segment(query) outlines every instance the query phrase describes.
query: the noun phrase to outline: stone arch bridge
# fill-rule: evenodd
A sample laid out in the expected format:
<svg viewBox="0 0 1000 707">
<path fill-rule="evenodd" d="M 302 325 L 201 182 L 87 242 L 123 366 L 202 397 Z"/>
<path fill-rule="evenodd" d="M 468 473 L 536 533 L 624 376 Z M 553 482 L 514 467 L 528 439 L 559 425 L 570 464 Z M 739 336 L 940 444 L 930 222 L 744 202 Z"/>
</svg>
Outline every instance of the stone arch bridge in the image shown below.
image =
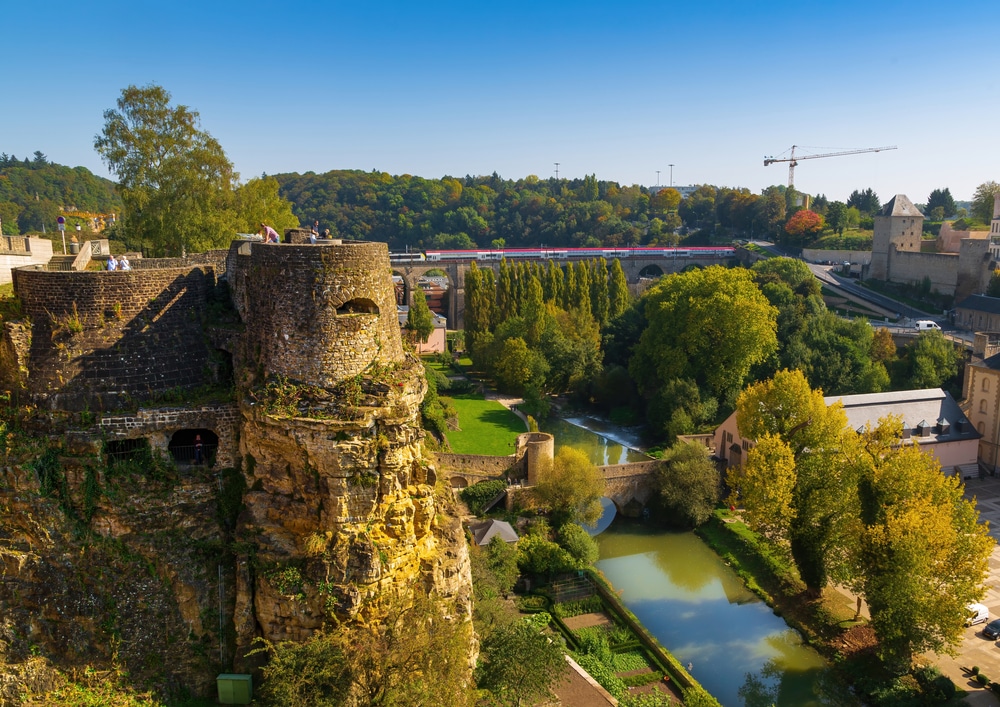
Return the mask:
<svg viewBox="0 0 1000 707">
<path fill-rule="evenodd" d="M 488 267 L 499 270 L 499 260 L 465 260 L 398 262 L 392 263 L 392 272 L 404 280 L 406 305 L 412 305 L 412 294 L 419 278 L 432 271 L 443 271 L 448 279 L 448 326 L 452 329 L 464 329 L 464 276 L 474 261 L 481 268 Z M 680 272 L 692 266 L 704 267 L 726 263 L 728 258 L 715 256 L 682 257 L 670 256 L 636 256 L 619 258 L 629 284 L 639 283 L 641 277 L 655 277 Z M 552 261 L 562 266 L 572 264 L 582 258 L 551 258 Z M 551 259 L 547 258 L 539 262 L 546 263 Z M 520 258 L 508 262 L 521 262 Z"/>
</svg>

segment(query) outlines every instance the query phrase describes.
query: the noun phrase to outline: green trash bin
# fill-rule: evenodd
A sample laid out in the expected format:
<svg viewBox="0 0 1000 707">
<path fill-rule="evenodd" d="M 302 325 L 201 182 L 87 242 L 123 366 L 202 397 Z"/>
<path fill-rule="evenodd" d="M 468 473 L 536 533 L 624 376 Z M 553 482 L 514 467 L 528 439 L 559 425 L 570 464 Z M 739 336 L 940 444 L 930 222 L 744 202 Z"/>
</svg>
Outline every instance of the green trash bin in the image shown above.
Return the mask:
<svg viewBox="0 0 1000 707">
<path fill-rule="evenodd" d="M 217 678 L 218 700 L 219 704 L 250 705 L 252 698 L 252 676 L 248 674 L 220 674 Z"/>
</svg>

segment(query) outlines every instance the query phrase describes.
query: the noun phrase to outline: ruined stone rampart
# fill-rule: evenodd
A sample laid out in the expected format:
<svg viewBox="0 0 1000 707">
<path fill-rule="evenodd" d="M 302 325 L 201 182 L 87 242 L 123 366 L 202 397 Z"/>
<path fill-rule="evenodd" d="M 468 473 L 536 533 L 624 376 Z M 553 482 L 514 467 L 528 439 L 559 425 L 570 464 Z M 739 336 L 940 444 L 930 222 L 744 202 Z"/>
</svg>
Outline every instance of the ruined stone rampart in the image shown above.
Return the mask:
<svg viewBox="0 0 1000 707">
<path fill-rule="evenodd" d="M 216 285 L 216 273 L 211 265 L 179 268 L 156 268 L 127 272 L 59 272 L 27 268 L 14 271 L 14 287 L 30 323 L 30 346 L 26 359 L 18 362 L 28 372 L 21 381 L 36 404 L 59 410 L 106 410 L 132 406 L 168 390 L 192 388 L 211 383 L 210 349 L 202 330 L 202 319 L 210 292 Z"/>
</svg>

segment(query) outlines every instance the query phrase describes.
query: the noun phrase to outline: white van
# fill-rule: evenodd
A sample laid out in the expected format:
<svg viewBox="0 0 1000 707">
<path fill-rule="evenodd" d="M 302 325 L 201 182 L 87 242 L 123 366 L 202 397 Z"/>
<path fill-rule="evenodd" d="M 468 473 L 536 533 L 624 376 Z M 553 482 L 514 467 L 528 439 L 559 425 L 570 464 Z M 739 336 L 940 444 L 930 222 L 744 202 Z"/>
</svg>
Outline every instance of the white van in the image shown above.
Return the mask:
<svg viewBox="0 0 1000 707">
<path fill-rule="evenodd" d="M 938 324 L 933 321 L 929 320 L 917 320 L 915 323 L 915 327 L 918 332 L 928 331 L 933 330 L 941 330 L 941 328 Z"/>
<path fill-rule="evenodd" d="M 989 617 L 989 613 L 988 609 L 985 605 L 978 603 L 974 603 L 966 606 L 967 611 L 966 626 L 971 626 L 988 621 Z"/>
</svg>

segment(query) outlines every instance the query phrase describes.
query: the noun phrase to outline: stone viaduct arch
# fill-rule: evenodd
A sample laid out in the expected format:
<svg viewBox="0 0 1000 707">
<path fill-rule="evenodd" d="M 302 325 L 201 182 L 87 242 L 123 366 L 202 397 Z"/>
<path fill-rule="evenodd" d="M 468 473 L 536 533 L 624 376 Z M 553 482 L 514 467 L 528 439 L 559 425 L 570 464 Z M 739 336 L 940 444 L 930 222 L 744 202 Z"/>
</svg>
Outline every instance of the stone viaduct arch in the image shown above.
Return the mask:
<svg viewBox="0 0 1000 707">
<path fill-rule="evenodd" d="M 464 328 L 464 288 L 465 274 L 473 260 L 457 260 L 455 261 L 423 261 L 412 263 L 393 263 L 392 272 L 403 278 L 406 291 L 406 304 L 411 306 L 413 289 L 417 286 L 417 280 L 432 270 L 441 270 L 445 272 L 449 281 L 448 302 L 448 328 L 459 329 Z M 676 273 L 692 266 L 705 267 L 712 265 L 725 263 L 726 259 L 715 257 L 644 257 L 624 258 L 620 260 L 627 279 L 630 284 L 638 283 L 647 271 L 657 276 Z M 499 271 L 499 261 L 475 261 L 479 268 L 491 267 L 495 271 Z M 552 259 L 562 267 L 579 260 L 574 258 Z"/>
</svg>

